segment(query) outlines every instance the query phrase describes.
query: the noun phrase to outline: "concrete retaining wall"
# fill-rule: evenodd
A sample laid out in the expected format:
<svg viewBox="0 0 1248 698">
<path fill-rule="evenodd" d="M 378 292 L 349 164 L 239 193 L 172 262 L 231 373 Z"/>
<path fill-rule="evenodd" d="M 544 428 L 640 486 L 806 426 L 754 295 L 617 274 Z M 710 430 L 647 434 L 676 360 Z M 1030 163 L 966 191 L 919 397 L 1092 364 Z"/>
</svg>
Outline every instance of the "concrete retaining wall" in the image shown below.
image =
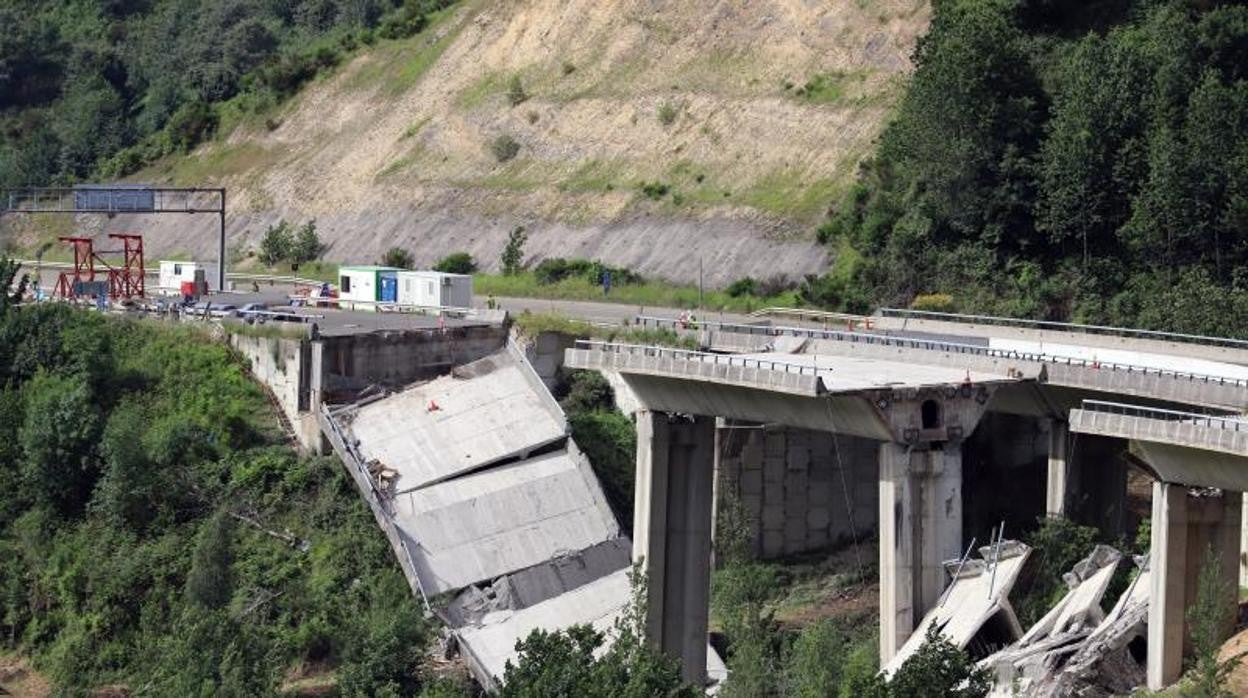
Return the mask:
<svg viewBox="0 0 1248 698">
<path fill-rule="evenodd" d="M 721 496 L 737 496 L 754 525 L 755 551 L 763 560 L 815 550 L 852 540 L 855 528 L 860 536 L 869 535 L 878 527 L 878 441 L 804 429 L 726 423 L 718 430 L 719 485 Z M 847 495 L 852 506 L 846 506 Z"/>
<path fill-rule="evenodd" d="M 504 347 L 507 340 L 507 330 L 500 326 L 475 326 L 436 330 L 388 331 L 353 335 L 325 337 L 313 342 L 312 370 L 320 374 L 312 383 L 314 393 L 313 402 L 332 401 L 340 394 L 361 389 L 371 384 L 396 387 L 418 380 L 429 379 L 445 373 L 452 368 L 484 357 Z"/>
<path fill-rule="evenodd" d="M 248 360 L 253 376 L 269 389 L 286 419 L 290 424 L 301 446 L 306 449 L 315 449 L 319 441 L 319 428 L 314 417 L 308 410 L 310 372 L 307 367 L 311 354 L 310 340 L 279 337 L 253 336 L 241 334 L 227 334 L 227 342 L 237 351 Z"/>
</svg>

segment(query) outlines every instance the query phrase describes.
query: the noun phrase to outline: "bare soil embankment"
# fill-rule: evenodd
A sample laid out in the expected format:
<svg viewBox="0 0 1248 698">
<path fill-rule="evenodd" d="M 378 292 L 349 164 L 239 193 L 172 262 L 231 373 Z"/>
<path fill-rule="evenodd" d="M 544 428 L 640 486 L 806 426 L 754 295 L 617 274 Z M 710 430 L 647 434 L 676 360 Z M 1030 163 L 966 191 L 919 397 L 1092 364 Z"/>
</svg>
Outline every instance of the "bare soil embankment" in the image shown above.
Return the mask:
<svg viewBox="0 0 1248 698">
<path fill-rule="evenodd" d="M 275 219 L 316 219 L 330 259 L 367 262 L 392 245 L 408 247 L 424 265 L 454 250 L 468 250 L 492 269 L 510 228 L 524 224 L 530 232 L 528 256 L 591 256 L 677 281 L 695 281 L 700 258 L 712 285 L 742 277 L 819 272 L 828 260 L 812 236 L 819 218 L 851 181 L 903 90 L 913 44 L 929 23 L 927 0 L 761 0 L 521 0 L 505 3 L 468 0 L 443 13 L 424 34 L 407 40 L 379 43 L 313 84 L 275 113 L 253 120 L 192 154 L 140 173 L 143 181 L 229 186 L 231 246 L 241 251 L 253 246 L 266 225 Z M 155 253 L 178 251 L 202 257 L 214 250 L 214 220 L 203 216 L 145 220 L 113 219 L 105 227 L 142 230 Z M 519 146 L 512 158 L 500 163 L 494 143 L 505 136 Z"/>
</svg>

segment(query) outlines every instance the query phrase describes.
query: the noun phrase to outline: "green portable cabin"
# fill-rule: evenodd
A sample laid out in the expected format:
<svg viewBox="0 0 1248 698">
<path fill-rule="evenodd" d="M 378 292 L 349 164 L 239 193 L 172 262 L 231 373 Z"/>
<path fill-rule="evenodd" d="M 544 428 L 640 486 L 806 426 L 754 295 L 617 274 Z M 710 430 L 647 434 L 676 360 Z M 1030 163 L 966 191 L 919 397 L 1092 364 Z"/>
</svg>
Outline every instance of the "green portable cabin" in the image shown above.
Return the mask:
<svg viewBox="0 0 1248 698">
<path fill-rule="evenodd" d="M 376 303 L 383 300 L 382 296 L 383 278 L 395 276 L 399 269 L 393 267 L 367 265 L 363 266 L 344 266 L 339 268 L 339 291 L 340 307 L 345 309 L 376 310 Z"/>
</svg>

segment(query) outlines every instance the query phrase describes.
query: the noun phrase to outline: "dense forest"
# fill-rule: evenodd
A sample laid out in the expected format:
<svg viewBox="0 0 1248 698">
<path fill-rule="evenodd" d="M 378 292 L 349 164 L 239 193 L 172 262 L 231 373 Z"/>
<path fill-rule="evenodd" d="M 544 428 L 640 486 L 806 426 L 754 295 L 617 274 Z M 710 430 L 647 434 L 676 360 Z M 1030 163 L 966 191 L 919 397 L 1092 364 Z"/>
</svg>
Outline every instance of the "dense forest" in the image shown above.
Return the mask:
<svg viewBox="0 0 1248 698">
<path fill-rule="evenodd" d="M 901 106 L 856 185 L 819 234 L 838 251 L 839 261 L 828 276 L 807 281 L 806 295 L 817 303 L 861 310 L 876 304 L 909 304 L 921 295 L 919 306 L 1241 336 L 1248 330 L 1248 12 L 1242 3 L 1187 0 L 936 0 L 932 27 L 916 48 L 916 71 Z"/>
<path fill-rule="evenodd" d="M 282 684 L 330 676 L 340 695 L 412 695 L 424 689 L 457 689 L 426 674 L 425 653 L 434 635 L 353 484 L 333 459 L 298 458 L 285 439 L 261 389 L 249 379 L 241 359 L 199 329 L 104 317 L 58 304 L 7 308 L 0 302 L 0 654 L 16 651 L 30 657 L 64 695 L 78 695 L 102 686 L 121 686 L 137 694 L 179 696 L 253 696 L 274 694 Z"/>
<path fill-rule="evenodd" d="M 452 3 L 445 0 L 0 0 L 0 135 L 0 186 L 44 185 L 128 174 L 163 156 L 183 152 L 222 129 L 226 131 L 246 117 L 265 113 L 323 70 L 338 64 L 347 54 L 378 39 L 410 36 L 425 28 L 429 13 Z"/>
</svg>

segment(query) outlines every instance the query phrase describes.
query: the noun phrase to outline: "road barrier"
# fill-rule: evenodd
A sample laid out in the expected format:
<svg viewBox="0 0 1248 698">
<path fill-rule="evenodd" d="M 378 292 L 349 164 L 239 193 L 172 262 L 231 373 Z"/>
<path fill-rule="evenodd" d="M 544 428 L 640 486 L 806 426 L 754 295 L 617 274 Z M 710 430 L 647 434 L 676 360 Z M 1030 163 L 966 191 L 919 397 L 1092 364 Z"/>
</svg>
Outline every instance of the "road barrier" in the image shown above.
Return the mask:
<svg viewBox="0 0 1248 698">
<path fill-rule="evenodd" d="M 1058 356 L 1041 353 L 1002 349 L 940 340 L 911 338 L 872 333 L 793 327 L 723 323 L 711 321 L 688 321 L 639 315 L 635 322 L 643 328 L 661 328 L 677 330 L 706 329 L 760 336 L 789 336 L 954 353 L 971 354 L 985 357 L 1082 367 L 1094 369 L 1163 376 L 1223 385 L 1248 387 L 1248 380 L 1105 361 Z"/>
<path fill-rule="evenodd" d="M 979 315 L 903 309 L 884 308 L 879 310 L 879 316 L 903 319 L 930 320 L 969 324 L 978 324 L 1101 335 L 1201 344 L 1242 349 L 1248 350 L 1248 340 L 1169 332 L 1108 326 Z"/>
</svg>

